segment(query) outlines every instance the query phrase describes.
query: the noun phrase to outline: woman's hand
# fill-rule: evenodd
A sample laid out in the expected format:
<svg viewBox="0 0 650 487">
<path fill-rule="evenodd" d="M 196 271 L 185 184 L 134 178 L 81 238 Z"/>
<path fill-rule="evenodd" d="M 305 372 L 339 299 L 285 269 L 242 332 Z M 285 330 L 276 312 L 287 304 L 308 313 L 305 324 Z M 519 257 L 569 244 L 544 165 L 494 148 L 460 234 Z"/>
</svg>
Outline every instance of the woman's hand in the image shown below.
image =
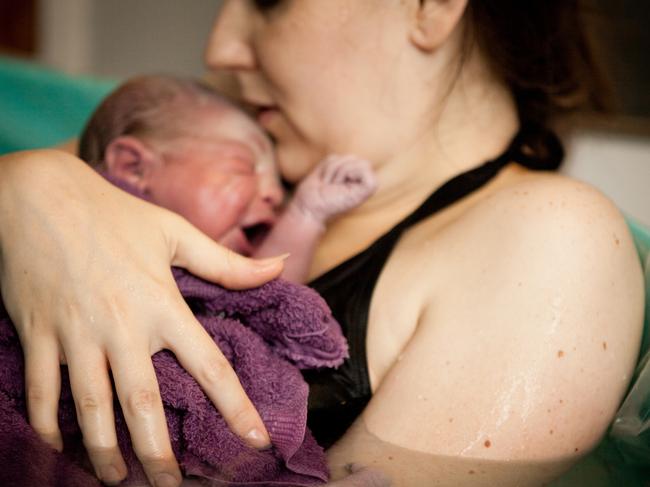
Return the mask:
<svg viewBox="0 0 650 487">
<path fill-rule="evenodd" d="M 110 185 L 77 158 L 57 151 L 36 151 L 16 154 L 0 159 L 0 285 L 5 305 L 19 333 L 25 356 L 26 388 L 29 422 L 43 439 L 59 450 L 63 446 L 57 420 L 57 406 L 60 393 L 60 363 L 67 363 L 79 422 L 85 445 L 98 476 L 106 483 L 116 483 L 126 476 L 126 468 L 117 445 L 112 403 L 111 372 L 136 452 L 153 486 L 176 486 L 182 479 L 170 445 L 160 394 L 150 356 L 163 348 L 171 350 L 186 370 L 195 377 L 236 434 L 256 448 L 270 444 L 268 433 L 230 366 L 184 302 L 171 275 L 170 266 L 180 266 L 201 277 L 231 288 L 254 287 L 279 275 L 283 265 L 280 259 L 250 261 L 219 246 L 177 215 L 134 198 Z"/>
</svg>

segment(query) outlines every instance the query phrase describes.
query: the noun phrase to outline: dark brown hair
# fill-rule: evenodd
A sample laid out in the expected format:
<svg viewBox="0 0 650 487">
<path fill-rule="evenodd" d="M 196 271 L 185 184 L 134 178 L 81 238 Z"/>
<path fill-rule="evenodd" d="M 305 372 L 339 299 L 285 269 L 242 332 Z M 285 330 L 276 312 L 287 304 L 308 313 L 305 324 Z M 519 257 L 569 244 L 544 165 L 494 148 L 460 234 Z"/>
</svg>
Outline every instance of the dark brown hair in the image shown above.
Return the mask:
<svg viewBox="0 0 650 487">
<path fill-rule="evenodd" d="M 579 109 L 603 111 L 609 108 L 609 90 L 593 54 L 592 42 L 588 36 L 586 15 L 593 14 L 581 0 L 469 0 L 466 16 L 467 22 L 467 45 L 477 46 L 486 56 L 494 71 L 510 88 L 515 98 L 521 123 L 546 126 L 557 116 Z"/>
<path fill-rule="evenodd" d="M 111 141 L 122 135 L 129 135 L 154 141 L 162 141 L 178 135 L 191 128 L 192 116 L 197 115 L 197 110 L 207 106 L 220 108 L 231 107 L 230 103 L 214 90 L 196 80 L 165 75 L 148 75 L 130 79 L 121 85 L 104 100 L 92 115 L 84 128 L 79 145 L 79 157 L 92 166 L 102 166 L 106 148 Z"/>
</svg>

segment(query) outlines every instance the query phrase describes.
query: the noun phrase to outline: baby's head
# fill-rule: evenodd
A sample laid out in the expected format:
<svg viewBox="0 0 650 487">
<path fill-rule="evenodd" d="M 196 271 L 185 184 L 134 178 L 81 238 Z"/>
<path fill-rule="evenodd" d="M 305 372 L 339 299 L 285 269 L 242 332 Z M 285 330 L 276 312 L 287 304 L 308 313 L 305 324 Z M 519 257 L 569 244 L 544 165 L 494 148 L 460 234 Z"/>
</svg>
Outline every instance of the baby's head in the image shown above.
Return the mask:
<svg viewBox="0 0 650 487">
<path fill-rule="evenodd" d="M 168 76 L 143 76 L 127 81 L 104 100 L 87 124 L 80 141 L 79 156 L 89 164 L 139 192 L 152 202 L 179 213 L 213 239 L 240 253 L 250 254 L 269 228 L 274 224 L 283 195 L 277 172 L 271 143 L 262 130 L 244 113 L 213 90 L 196 81 Z"/>
</svg>

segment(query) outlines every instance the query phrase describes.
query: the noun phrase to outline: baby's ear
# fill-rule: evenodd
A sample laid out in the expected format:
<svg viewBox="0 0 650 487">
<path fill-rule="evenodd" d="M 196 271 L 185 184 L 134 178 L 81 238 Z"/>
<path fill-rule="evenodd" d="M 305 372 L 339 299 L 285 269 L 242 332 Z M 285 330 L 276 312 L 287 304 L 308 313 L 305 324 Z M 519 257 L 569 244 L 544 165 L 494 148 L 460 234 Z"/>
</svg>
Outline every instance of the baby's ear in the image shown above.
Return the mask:
<svg viewBox="0 0 650 487">
<path fill-rule="evenodd" d="M 136 137 L 126 135 L 120 136 L 111 141 L 106 148 L 104 156 L 104 162 L 109 175 L 123 182 L 144 193 L 147 189 L 149 176 L 154 168 L 161 163 L 161 158 L 159 154 L 153 150 L 146 144 Z"/>
<path fill-rule="evenodd" d="M 439 47 L 445 43 L 460 21 L 466 9 L 468 0 L 420 0 L 412 24 L 410 34 L 410 40 L 416 47 L 425 52 L 435 51 Z"/>
</svg>

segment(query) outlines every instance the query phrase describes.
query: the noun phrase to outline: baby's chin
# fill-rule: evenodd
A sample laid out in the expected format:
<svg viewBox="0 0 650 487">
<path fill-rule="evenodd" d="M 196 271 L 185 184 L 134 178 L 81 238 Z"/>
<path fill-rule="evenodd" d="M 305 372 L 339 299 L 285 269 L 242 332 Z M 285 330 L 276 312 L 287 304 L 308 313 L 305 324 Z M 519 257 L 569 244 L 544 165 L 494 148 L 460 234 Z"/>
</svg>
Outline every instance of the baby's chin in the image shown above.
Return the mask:
<svg viewBox="0 0 650 487">
<path fill-rule="evenodd" d="M 230 230 L 224 235 L 218 239 L 218 243 L 237 253 L 246 256 L 250 256 L 254 254 L 255 249 L 251 243 L 250 243 L 245 234 L 240 227 L 235 227 Z"/>
</svg>

